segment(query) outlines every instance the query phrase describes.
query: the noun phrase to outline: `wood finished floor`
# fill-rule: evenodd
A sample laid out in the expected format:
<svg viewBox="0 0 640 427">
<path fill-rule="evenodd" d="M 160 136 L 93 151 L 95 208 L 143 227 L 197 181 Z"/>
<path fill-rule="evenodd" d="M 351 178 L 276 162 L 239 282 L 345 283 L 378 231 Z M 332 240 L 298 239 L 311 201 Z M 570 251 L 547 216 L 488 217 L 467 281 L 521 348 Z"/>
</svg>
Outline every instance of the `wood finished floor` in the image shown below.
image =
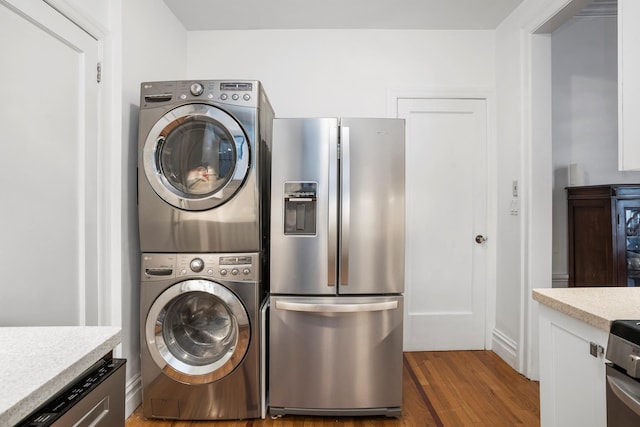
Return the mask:
<svg viewBox="0 0 640 427">
<path fill-rule="evenodd" d="M 539 386 L 537 382 L 530 381 L 516 372 L 491 351 L 445 351 L 441 352 L 410 352 L 404 354 L 403 387 L 403 414 L 401 418 L 370 417 L 347 418 L 287 416 L 277 419 L 230 421 L 193 421 L 147 420 L 142 417 L 139 407 L 127 421 L 125 427 L 289 427 L 293 426 L 312 427 L 345 426 L 359 427 L 398 426 L 421 427 L 425 426 L 448 427 L 477 426 L 507 427 L 522 426 L 539 426 Z"/>
</svg>

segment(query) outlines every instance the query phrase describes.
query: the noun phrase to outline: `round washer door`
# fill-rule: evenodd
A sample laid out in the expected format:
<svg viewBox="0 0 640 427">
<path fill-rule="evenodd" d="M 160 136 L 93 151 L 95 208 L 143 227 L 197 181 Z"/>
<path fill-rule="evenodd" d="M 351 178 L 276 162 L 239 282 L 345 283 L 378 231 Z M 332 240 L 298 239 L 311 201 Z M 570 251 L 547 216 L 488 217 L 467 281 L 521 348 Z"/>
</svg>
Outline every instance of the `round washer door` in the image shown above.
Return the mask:
<svg viewBox="0 0 640 427">
<path fill-rule="evenodd" d="M 222 285 L 206 280 L 188 280 L 176 284 L 164 291 L 153 303 L 148 313 L 145 327 L 147 344 L 152 358 L 165 374 L 178 381 L 187 384 L 205 384 L 219 380 L 230 374 L 242 361 L 247 351 L 250 340 L 249 316 L 240 299 L 232 292 Z"/>
<path fill-rule="evenodd" d="M 213 208 L 222 204 L 234 197 L 244 181 L 249 171 L 250 154 L 248 140 L 240 125 L 231 115 L 213 106 L 205 104 L 187 104 L 171 110 L 158 120 L 149 133 L 145 141 L 142 154 L 144 171 L 148 181 L 156 193 L 166 202 L 180 209 L 200 211 Z"/>
</svg>

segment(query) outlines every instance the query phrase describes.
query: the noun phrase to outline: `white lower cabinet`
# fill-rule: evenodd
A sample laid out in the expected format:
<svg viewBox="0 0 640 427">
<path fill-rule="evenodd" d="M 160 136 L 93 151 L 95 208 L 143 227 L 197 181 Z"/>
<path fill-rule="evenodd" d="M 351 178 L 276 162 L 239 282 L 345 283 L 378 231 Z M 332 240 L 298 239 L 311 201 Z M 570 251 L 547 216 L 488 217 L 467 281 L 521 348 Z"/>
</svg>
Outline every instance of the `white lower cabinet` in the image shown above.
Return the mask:
<svg viewBox="0 0 640 427">
<path fill-rule="evenodd" d="M 606 427 L 605 361 L 604 354 L 608 338 L 608 332 L 595 327 L 540 304 L 539 309 L 540 367 L 540 391 L 541 427 L 590 427 Z"/>
</svg>

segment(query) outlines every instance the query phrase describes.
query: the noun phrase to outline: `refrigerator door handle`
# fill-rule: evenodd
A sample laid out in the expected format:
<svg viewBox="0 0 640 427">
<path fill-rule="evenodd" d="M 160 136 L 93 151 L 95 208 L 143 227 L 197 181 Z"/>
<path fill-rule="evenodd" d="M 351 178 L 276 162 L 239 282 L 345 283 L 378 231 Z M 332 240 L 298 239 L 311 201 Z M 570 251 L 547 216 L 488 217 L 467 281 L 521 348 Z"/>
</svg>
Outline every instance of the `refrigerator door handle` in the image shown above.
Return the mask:
<svg viewBox="0 0 640 427">
<path fill-rule="evenodd" d="M 340 136 L 341 178 L 340 182 L 341 198 L 340 227 L 340 260 L 338 276 L 340 286 L 348 286 L 349 276 L 349 250 L 350 228 L 350 128 L 343 125 L 340 129 Z"/>
<path fill-rule="evenodd" d="M 282 301 L 275 301 L 275 309 L 282 310 L 303 312 L 326 313 L 347 313 L 368 312 L 393 310 L 398 308 L 398 300 L 372 303 L 350 304 L 313 303 Z"/>
<path fill-rule="evenodd" d="M 333 126 L 330 130 L 329 149 L 329 173 L 328 222 L 328 286 L 336 286 L 338 278 L 337 255 L 338 249 L 337 245 L 338 227 L 338 128 Z"/>
</svg>

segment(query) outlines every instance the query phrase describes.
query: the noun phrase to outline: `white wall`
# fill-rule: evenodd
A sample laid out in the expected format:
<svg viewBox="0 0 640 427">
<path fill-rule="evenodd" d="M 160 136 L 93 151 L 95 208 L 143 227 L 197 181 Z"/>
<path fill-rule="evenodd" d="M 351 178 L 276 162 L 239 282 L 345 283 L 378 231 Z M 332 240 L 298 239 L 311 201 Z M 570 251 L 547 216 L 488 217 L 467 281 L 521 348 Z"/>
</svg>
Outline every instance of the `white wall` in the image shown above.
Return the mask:
<svg viewBox="0 0 640 427">
<path fill-rule="evenodd" d="M 568 275 L 567 232 L 567 200 L 565 188 L 568 184 L 567 173 L 568 165 L 574 163 L 581 164 L 585 172 L 584 185 L 624 183 L 640 183 L 640 172 L 619 172 L 617 148 L 617 17 L 574 17 L 552 33 L 553 143 L 553 165 L 554 175 L 553 198 L 553 275 Z"/>
<path fill-rule="evenodd" d="M 387 90 L 408 90 L 477 88 L 493 90 L 494 85 L 495 59 L 493 31 L 413 31 L 391 30 L 256 30 L 252 31 L 210 31 L 188 32 L 188 74 L 190 78 L 213 79 L 218 78 L 255 79 L 262 80 L 277 117 L 351 116 L 368 117 L 383 117 L 387 115 Z"/>
<path fill-rule="evenodd" d="M 121 161 L 121 183 L 120 194 L 122 205 L 121 214 L 121 258 L 116 261 L 121 269 L 122 297 L 122 336 L 124 357 L 128 358 L 127 369 L 127 412 L 131 412 L 140 403 L 139 386 L 140 363 L 139 318 L 139 264 L 140 256 L 136 199 L 137 189 L 136 175 L 137 159 L 137 135 L 140 83 L 144 81 L 184 79 L 186 75 L 186 51 L 187 39 L 186 32 L 180 23 L 161 0 L 137 0 L 135 1 L 122 1 L 122 132 L 121 139 L 113 143 L 122 144 Z"/>
</svg>

